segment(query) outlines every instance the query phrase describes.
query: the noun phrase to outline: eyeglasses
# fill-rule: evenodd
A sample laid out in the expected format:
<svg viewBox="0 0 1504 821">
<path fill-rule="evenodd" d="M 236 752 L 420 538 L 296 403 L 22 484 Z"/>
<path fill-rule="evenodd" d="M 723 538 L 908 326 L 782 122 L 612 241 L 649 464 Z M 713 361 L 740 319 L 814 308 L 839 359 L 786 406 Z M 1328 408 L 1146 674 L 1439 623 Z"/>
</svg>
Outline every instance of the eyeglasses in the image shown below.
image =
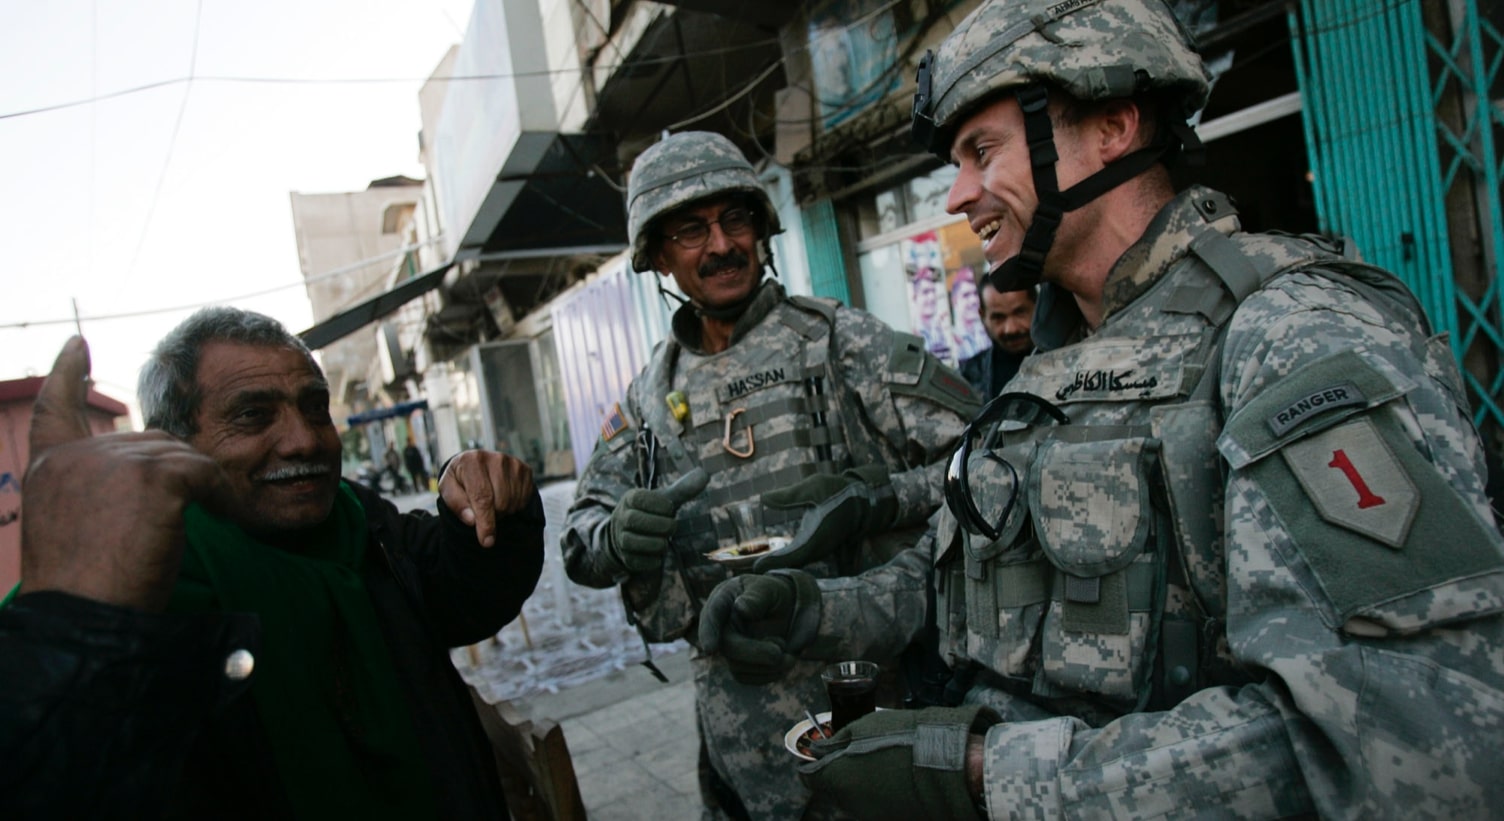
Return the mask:
<svg viewBox="0 0 1504 821">
<path fill-rule="evenodd" d="M 1020 487 L 1019 476 L 1014 466 L 989 446 L 990 433 L 1002 422 L 1019 422 L 1021 427 L 1029 427 L 1042 422 L 1069 424 L 1070 420 L 1060 408 L 1044 399 L 1027 393 L 1011 392 L 1002 394 L 987 404 L 965 430 L 960 443 L 950 460 L 944 479 L 944 490 L 947 507 L 966 531 L 995 541 L 1001 537 L 1015 507 Z M 982 451 L 973 455 L 974 440 L 981 440 Z"/>
<path fill-rule="evenodd" d="M 694 221 L 683 224 L 666 237 L 688 251 L 704 246 L 710 237 L 710 225 L 719 224 L 726 236 L 740 236 L 753 229 L 756 215 L 748 208 L 731 208 L 722 212 L 718 219 L 707 221 Z"/>
</svg>

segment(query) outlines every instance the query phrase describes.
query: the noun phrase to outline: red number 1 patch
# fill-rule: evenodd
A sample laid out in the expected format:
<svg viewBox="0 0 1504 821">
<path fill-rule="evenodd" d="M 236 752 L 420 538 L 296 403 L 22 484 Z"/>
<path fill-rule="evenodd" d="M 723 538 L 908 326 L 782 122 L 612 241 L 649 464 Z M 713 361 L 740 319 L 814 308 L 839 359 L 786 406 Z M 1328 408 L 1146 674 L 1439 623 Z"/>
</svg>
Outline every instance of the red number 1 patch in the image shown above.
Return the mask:
<svg viewBox="0 0 1504 821">
<path fill-rule="evenodd" d="M 1342 423 L 1330 429 L 1285 445 L 1280 452 L 1314 509 L 1327 522 L 1364 535 L 1395 549 L 1403 547 L 1420 502 L 1419 494 L 1414 483 L 1371 419 L 1360 417 Z"/>
<path fill-rule="evenodd" d="M 1327 465 L 1341 471 L 1359 494 L 1358 509 L 1365 509 L 1385 504 L 1384 498 L 1373 493 L 1343 449 L 1333 451 L 1333 459 Z"/>
</svg>

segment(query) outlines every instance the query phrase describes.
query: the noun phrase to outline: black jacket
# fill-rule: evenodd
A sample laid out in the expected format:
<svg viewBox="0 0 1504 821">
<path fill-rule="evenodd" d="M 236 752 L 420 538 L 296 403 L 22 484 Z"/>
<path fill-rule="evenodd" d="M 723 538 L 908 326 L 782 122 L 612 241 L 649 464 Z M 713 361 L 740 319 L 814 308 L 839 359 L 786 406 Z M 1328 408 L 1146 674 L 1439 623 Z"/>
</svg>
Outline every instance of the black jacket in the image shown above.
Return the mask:
<svg viewBox="0 0 1504 821">
<path fill-rule="evenodd" d="M 238 648 L 257 653 L 260 623 L 253 614 L 213 613 L 188 616 L 146 613 L 52 591 L 22 595 L 0 611 L 0 813 L 5 819 L 106 817 L 277 818 L 291 814 L 245 681 L 226 677 L 226 658 Z M 441 818 L 507 818 L 489 747 L 464 685 L 449 660 L 448 649 L 486 639 L 516 617 L 541 573 L 544 515 L 537 494 L 525 510 L 499 520 L 496 547 L 481 548 L 470 529 L 439 503 L 439 516 L 423 512 L 403 514 L 372 491 L 352 484 L 366 510 L 372 550 L 362 572 L 430 768 Z"/>
<path fill-rule="evenodd" d="M 979 394 L 984 403 L 998 396 L 1008 381 L 1016 375 L 1023 360 L 1028 354 L 1013 354 L 994 346 L 960 362 L 959 371 Z"/>
</svg>

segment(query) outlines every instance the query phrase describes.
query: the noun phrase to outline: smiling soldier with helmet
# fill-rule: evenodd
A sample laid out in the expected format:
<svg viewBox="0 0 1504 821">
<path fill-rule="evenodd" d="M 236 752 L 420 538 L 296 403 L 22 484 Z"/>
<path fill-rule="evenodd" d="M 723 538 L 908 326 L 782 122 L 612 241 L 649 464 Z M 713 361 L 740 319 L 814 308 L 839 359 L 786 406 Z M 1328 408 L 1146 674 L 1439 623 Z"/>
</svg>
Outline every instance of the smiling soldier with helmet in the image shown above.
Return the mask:
<svg viewBox="0 0 1504 821">
<path fill-rule="evenodd" d="M 603 421 L 601 440 L 579 482 L 562 541 L 569 578 L 592 587 L 620 586 L 629 611 L 649 643 L 687 639 L 695 648 L 696 722 L 701 744 L 700 779 L 705 818 L 825 818 L 787 763 L 782 734 L 825 697 L 818 670 L 830 657 L 801 622 L 733 663 L 715 652 L 719 636 L 698 629 L 703 611 L 729 605 L 749 569 L 770 583 L 762 603 L 774 613 L 788 613 L 812 593 L 813 579 L 846 576 L 880 564 L 919 539 L 926 519 L 940 505 L 943 463 L 978 404 L 962 377 L 926 353 L 918 339 L 831 300 L 788 296 L 776 280 L 763 277 L 772 260 L 770 238 L 781 230 L 778 214 L 739 148 L 718 133 L 684 131 L 649 147 L 635 162 L 629 179 L 628 214 L 633 270 L 670 276 L 689 300 L 673 316 L 671 333 Z M 897 652 L 873 660 L 892 662 Z"/>
<path fill-rule="evenodd" d="M 1329 240 L 1243 233 L 1231 199 L 1202 186 L 1175 192 L 1166 165 L 1197 142 L 1186 121 L 1206 102 L 1208 81 L 1188 36 L 1161 0 L 1012 0 L 982 4 L 920 66 L 913 132 L 922 146 L 959 166 L 948 203 L 980 236 L 998 288 L 1041 287 L 1032 334 L 1040 349 L 970 427 L 946 474 L 946 504 L 933 537 L 937 599 L 881 592 L 913 589 L 933 563 L 923 544 L 851 584 L 821 583 L 798 618 L 818 619 L 817 641 L 841 642 L 851 656 L 900 645 L 931 623 L 954 670 L 949 706 L 875 713 L 814 747 L 820 759 L 801 768 L 810 786 L 859 818 L 1208 816 L 1255 819 L 1292 816 L 1481 817 L 1504 807 L 1504 785 L 1495 772 L 1504 755 L 1504 551 L 1483 491 L 1482 453 L 1446 336 L 1432 336 L 1415 298 L 1394 278 Z M 766 626 L 731 623 L 724 630 L 758 636 Z"/>
</svg>

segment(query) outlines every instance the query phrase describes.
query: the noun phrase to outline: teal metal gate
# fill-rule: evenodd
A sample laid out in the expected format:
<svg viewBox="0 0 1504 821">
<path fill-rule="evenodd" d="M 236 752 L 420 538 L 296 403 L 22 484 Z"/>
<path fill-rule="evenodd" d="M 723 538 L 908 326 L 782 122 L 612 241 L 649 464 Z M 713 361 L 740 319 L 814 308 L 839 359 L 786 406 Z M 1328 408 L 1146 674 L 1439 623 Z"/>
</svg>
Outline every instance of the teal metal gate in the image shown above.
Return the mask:
<svg viewBox="0 0 1504 821">
<path fill-rule="evenodd" d="M 1417 295 L 1438 331 L 1451 331 L 1453 351 L 1462 365 L 1476 422 L 1496 445 L 1504 434 L 1504 300 L 1497 272 L 1498 255 L 1504 247 L 1504 212 L 1501 208 L 1501 142 L 1504 138 L 1504 99 L 1500 99 L 1500 66 L 1504 51 L 1497 21 L 1481 17 L 1477 0 L 1302 0 L 1289 17 L 1318 214 L 1322 231 L 1354 238 L 1366 259 L 1397 273 Z"/>
</svg>

